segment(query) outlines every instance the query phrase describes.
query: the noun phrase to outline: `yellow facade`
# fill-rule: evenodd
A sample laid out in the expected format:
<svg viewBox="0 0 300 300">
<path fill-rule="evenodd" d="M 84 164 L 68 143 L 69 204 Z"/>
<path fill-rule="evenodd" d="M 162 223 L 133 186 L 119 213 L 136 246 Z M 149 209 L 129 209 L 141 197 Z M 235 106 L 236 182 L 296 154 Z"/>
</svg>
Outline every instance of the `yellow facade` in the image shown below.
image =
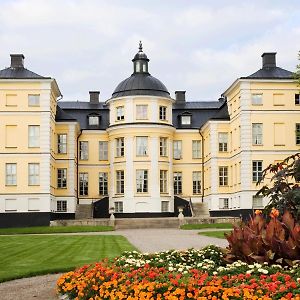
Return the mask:
<svg viewBox="0 0 300 300">
<path fill-rule="evenodd" d="M 0 175 L 1 196 L 0 201 L 0 213 L 43 214 L 43 222 L 52 218 L 73 217 L 80 206 L 107 202 L 105 211 L 96 213 L 105 216 L 112 207 L 120 214 L 173 214 L 176 209 L 175 196 L 194 204 L 205 202 L 211 216 L 245 214 L 257 207 L 262 207 L 267 204 L 268 199 L 256 199 L 254 195 L 258 189 L 256 182 L 264 168 L 298 151 L 300 142 L 299 89 L 294 81 L 285 74 L 285 78 L 244 77 L 237 80 L 223 93 L 223 97 L 211 104 L 199 103 L 192 105 L 185 101 L 184 92 L 179 92 L 173 100 L 164 86 L 147 72 L 135 71 L 134 76 L 141 78 L 151 77 L 157 87 L 153 90 L 128 90 L 121 85 L 105 103 L 91 97 L 91 102 L 74 102 L 70 104 L 60 101 L 61 94 L 54 79 L 37 76 L 29 79 L 2 78 L 0 70 Z M 136 71 L 138 62 L 146 65 L 148 71 L 148 61 L 139 51 L 139 56 L 133 60 Z M 275 58 L 274 53 L 269 53 L 270 58 Z M 25 223 L 32 217 L 25 216 Z M 262 70 L 267 70 L 264 64 Z"/>
</svg>

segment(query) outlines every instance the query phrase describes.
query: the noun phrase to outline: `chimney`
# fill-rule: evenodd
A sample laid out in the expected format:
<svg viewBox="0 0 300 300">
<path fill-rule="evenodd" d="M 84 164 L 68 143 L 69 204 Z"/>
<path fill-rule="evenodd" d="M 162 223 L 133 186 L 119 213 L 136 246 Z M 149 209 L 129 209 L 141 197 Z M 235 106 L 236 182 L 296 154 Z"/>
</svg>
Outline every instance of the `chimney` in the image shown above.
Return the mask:
<svg viewBox="0 0 300 300">
<path fill-rule="evenodd" d="M 24 58 L 25 58 L 23 54 L 10 54 L 11 60 L 11 66 L 9 67 L 14 68 L 24 68 Z"/>
<path fill-rule="evenodd" d="M 89 91 L 90 97 L 90 103 L 93 104 L 97 104 L 99 103 L 99 99 L 100 91 Z"/>
<path fill-rule="evenodd" d="M 185 100 L 185 95 L 186 91 L 175 91 L 175 96 L 176 102 L 180 102 L 184 103 L 186 99 Z"/>
<path fill-rule="evenodd" d="M 276 67 L 276 52 L 266 52 L 268 53 L 263 53 L 262 56 L 262 68 L 267 68 Z"/>
</svg>

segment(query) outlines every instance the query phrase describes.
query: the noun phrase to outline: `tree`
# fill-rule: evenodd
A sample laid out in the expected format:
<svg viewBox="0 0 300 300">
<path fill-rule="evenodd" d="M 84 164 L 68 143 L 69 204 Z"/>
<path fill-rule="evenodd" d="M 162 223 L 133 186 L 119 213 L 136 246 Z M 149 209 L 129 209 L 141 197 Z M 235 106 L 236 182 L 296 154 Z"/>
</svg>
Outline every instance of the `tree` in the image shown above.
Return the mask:
<svg viewBox="0 0 300 300">
<path fill-rule="evenodd" d="M 299 88 L 300 88 L 300 65 L 299 63 L 296 67 L 296 71 L 294 73 L 294 77 L 296 81 Z M 298 59 L 300 62 L 300 50 L 298 53 Z"/>
<path fill-rule="evenodd" d="M 275 208 L 280 211 L 280 216 L 287 210 L 291 212 L 296 220 L 300 220 L 300 188 L 299 184 L 300 180 L 300 153 L 297 153 L 286 158 L 282 162 L 275 164 L 270 164 L 262 173 L 262 178 L 257 184 L 261 184 L 265 179 L 269 179 L 272 186 L 264 185 L 257 193 L 257 195 L 262 195 L 269 198 L 270 200 L 264 211 L 267 217 L 270 215 L 272 208 Z"/>
</svg>

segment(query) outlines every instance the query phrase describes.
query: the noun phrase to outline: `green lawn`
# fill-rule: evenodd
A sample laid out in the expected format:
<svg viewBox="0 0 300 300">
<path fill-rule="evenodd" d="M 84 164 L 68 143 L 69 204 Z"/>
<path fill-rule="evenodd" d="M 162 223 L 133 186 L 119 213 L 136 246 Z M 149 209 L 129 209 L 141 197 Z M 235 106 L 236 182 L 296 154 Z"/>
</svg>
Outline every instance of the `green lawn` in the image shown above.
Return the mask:
<svg viewBox="0 0 300 300">
<path fill-rule="evenodd" d="M 230 223 L 214 223 L 212 224 L 187 224 L 183 225 L 180 227 L 181 229 L 190 230 L 206 229 L 209 228 L 228 229 L 234 228 L 232 227 L 234 226 Z"/>
<path fill-rule="evenodd" d="M 66 233 L 87 232 L 97 232 L 110 231 L 114 230 L 114 228 L 110 226 L 56 226 L 52 227 L 48 226 L 44 226 L 40 227 L 36 227 L 14 228 L 0 228 L 0 235 L 24 234 L 38 234 L 59 233 Z"/>
<path fill-rule="evenodd" d="M 112 258 L 119 255 L 124 251 L 128 251 L 136 249 L 123 236 L 110 236 L 106 235 L 98 236 L 61 236 L 57 235 L 55 236 L 4 236 L 0 237 L 0 282 L 18 278 L 27 277 L 35 275 L 67 271 L 88 263 L 96 262 L 105 257 Z"/>
<path fill-rule="evenodd" d="M 224 233 L 228 233 L 231 231 L 229 230 L 225 230 L 223 231 L 209 231 L 201 232 L 197 233 L 200 235 L 204 235 L 210 237 L 220 238 L 225 239 Z"/>
</svg>

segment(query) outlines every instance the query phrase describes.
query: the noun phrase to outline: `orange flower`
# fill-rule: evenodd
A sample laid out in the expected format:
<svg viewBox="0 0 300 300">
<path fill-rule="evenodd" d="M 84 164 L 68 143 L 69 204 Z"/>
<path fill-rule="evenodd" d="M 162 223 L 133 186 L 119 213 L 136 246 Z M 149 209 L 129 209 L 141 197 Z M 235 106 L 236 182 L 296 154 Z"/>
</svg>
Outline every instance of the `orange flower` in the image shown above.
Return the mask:
<svg viewBox="0 0 300 300">
<path fill-rule="evenodd" d="M 260 210 L 255 210 L 255 215 L 261 215 L 262 213 L 262 211 Z"/>
<path fill-rule="evenodd" d="M 271 218 L 275 218 L 279 216 L 279 211 L 277 209 L 273 208 L 272 209 L 270 214 Z"/>
</svg>

